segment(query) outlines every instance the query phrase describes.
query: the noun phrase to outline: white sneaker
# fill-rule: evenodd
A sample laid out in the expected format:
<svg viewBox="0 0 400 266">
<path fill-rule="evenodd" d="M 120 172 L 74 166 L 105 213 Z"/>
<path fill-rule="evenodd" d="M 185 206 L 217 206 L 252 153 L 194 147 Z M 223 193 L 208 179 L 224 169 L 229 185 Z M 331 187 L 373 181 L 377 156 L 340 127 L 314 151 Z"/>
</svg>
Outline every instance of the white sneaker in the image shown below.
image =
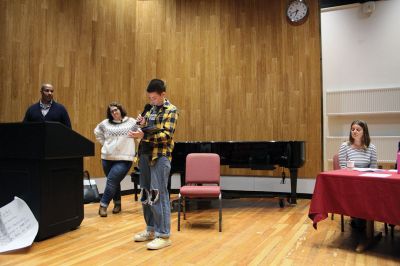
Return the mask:
<svg viewBox="0 0 400 266">
<path fill-rule="evenodd" d="M 134 236 L 134 241 L 137 242 L 142 242 L 150 240 L 153 240 L 155 238 L 154 233 L 155 232 L 150 232 L 146 230 L 144 231 L 143 231 L 139 233 Z"/>
<path fill-rule="evenodd" d="M 147 244 L 147 248 L 151 250 L 156 250 L 161 249 L 163 248 L 171 245 L 171 240 L 168 238 L 162 238 L 158 237 L 156 238 Z"/>
</svg>

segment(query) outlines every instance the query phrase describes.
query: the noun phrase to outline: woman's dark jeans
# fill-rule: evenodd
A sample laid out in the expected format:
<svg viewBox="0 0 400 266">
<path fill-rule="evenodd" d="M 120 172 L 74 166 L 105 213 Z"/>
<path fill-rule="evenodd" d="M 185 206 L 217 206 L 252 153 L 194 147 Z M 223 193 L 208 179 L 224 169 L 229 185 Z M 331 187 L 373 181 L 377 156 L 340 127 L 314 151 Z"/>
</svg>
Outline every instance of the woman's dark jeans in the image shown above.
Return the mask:
<svg viewBox="0 0 400 266">
<path fill-rule="evenodd" d="M 105 175 L 106 173 L 107 180 L 106 185 L 100 204 L 103 207 L 107 207 L 112 199 L 114 200 L 114 204 L 121 204 L 121 188 L 120 183 L 124 178 L 128 172 L 132 165 L 132 161 L 118 161 L 106 160 L 102 159 L 102 164 Z"/>
</svg>

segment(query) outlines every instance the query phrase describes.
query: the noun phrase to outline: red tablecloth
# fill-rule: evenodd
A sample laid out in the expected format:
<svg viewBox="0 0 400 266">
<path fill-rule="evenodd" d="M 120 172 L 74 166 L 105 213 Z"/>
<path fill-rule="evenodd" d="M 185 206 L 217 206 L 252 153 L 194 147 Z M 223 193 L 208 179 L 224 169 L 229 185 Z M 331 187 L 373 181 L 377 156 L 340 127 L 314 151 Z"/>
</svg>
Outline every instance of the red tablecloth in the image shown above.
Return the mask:
<svg viewBox="0 0 400 266">
<path fill-rule="evenodd" d="M 379 174 L 390 174 L 390 177 L 373 177 L 359 176 L 366 173 L 353 170 L 342 169 L 342 170 L 329 171 L 320 173 L 317 177 L 313 195 L 309 211 L 309 218 L 313 220 L 314 228 L 317 228 L 317 223 L 322 220 L 328 217 L 328 213 L 335 213 L 340 214 L 398 225 L 400 225 L 400 175 L 389 171 L 379 172 Z"/>
</svg>

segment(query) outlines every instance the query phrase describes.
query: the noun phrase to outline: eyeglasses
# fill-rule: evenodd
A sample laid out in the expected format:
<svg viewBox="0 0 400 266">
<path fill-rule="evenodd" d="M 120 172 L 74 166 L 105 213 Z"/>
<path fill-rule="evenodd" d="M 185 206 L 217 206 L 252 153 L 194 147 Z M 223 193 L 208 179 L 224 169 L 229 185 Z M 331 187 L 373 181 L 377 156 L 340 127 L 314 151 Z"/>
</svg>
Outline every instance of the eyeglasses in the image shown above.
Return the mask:
<svg viewBox="0 0 400 266">
<path fill-rule="evenodd" d="M 117 108 L 114 109 L 112 109 L 111 108 L 110 113 L 114 113 L 120 110 Z"/>
<path fill-rule="evenodd" d="M 45 92 L 49 93 L 49 92 L 53 93 L 55 91 L 52 89 L 44 89 L 43 92 Z"/>
</svg>

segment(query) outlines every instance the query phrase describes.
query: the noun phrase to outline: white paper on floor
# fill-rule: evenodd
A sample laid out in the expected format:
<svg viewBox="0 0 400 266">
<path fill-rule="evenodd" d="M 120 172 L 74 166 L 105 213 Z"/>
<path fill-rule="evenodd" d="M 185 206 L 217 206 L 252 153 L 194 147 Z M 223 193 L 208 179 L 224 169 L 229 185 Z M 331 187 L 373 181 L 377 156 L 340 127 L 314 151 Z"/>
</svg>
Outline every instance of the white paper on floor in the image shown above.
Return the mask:
<svg viewBox="0 0 400 266">
<path fill-rule="evenodd" d="M 38 231 L 39 227 L 38 223 L 29 207 L 25 202 L 25 201 L 17 197 L 15 197 L 13 201 L 6 205 L 0 208 L 0 252 L 5 252 L 26 247 L 32 245 Z"/>
</svg>

